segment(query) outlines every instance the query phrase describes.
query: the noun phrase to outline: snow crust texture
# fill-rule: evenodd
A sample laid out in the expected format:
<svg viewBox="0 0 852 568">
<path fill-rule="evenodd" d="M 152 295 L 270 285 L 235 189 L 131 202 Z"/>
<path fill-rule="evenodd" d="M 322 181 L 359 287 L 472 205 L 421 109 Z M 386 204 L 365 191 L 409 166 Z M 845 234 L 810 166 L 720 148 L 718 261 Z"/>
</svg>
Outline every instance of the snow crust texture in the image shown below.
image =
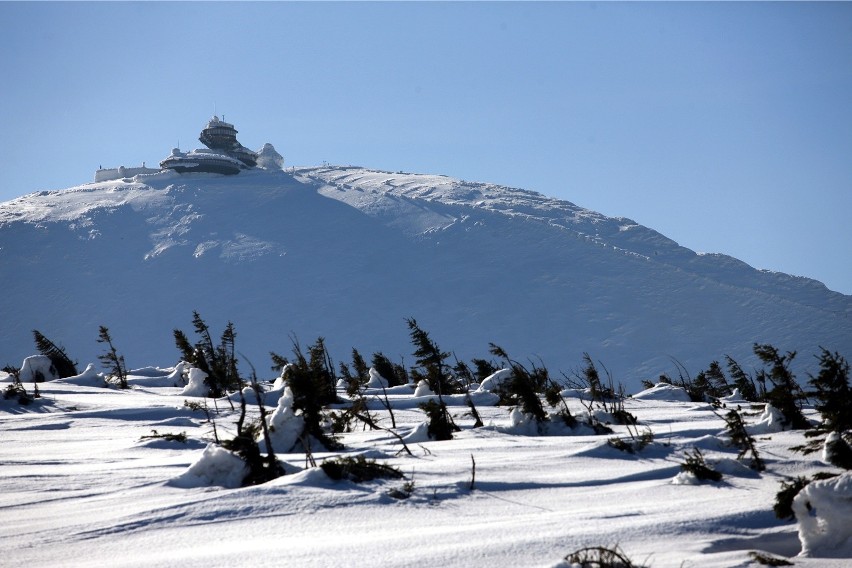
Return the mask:
<svg viewBox="0 0 852 568">
<path fill-rule="evenodd" d="M 413 385 L 364 391 L 371 414 L 381 427 L 392 428 L 384 400 L 394 409 L 395 430 L 409 445 L 411 456 L 388 431 L 356 428 L 339 436 L 345 448 L 340 453 L 314 452 L 314 460 L 359 456 L 398 468 L 413 484 L 406 499 L 397 499 L 404 480 L 333 481 L 292 445 L 301 414 L 292 410 L 292 392 L 278 381 L 260 379 L 277 454 L 287 474 L 262 485 L 240 487 L 246 468 L 242 460 L 212 441 L 234 437 L 239 411 L 224 400 L 206 400 L 209 413 L 188 407 L 175 368 L 144 367 L 130 372 L 128 390 L 84 384 L 80 377 L 38 383 L 42 396 L 28 406 L 0 398 L 0 464 L 0 526 L 4 566 L 67 566 L 194 567 L 266 565 L 375 567 L 430 566 L 500 568 L 564 566 L 564 555 L 584 547 L 617 545 L 636 563 L 657 568 L 754 566 L 752 552 L 791 559 L 798 568 L 840 568 L 850 565 L 851 474 L 809 484 L 793 502 L 799 523 L 777 520 L 771 510 L 780 481 L 803 472 L 826 469 L 818 460 L 789 450 L 806 439 L 801 432 L 780 431 L 756 440 L 768 470 L 758 474 L 738 459 L 724 432 L 724 418 L 709 405 L 642 395 L 624 400 L 626 410 L 655 435 L 652 442 L 634 455 L 609 445 L 610 436 L 630 439 L 628 428 L 612 423 L 612 435 L 597 435 L 589 429 L 552 428 L 542 432 L 518 409 L 497 406 L 481 392 L 475 402 L 486 426 L 475 428 L 464 397 L 444 397 L 460 430 L 449 441 L 431 441 Z M 720 482 L 702 481 L 678 474 L 686 452 L 700 447 L 709 465 L 724 475 Z M 584 400 L 566 391 L 566 403 L 576 417 L 584 413 Z M 246 423 L 257 420 L 259 410 L 251 403 Z M 0 386 L 13 379 L 0 373 Z M 184 441 L 165 437 L 182 433 Z"/>
</svg>

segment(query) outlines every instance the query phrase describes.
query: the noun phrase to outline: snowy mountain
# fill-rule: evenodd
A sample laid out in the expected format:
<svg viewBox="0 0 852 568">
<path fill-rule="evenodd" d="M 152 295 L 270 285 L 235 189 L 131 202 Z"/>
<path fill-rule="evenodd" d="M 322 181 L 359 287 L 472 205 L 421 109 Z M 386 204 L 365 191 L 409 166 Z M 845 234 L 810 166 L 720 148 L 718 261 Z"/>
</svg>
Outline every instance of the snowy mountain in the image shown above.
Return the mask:
<svg viewBox="0 0 852 568">
<path fill-rule="evenodd" d="M 219 332 L 229 319 L 237 326 L 237 347 L 257 368 L 267 368 L 269 350 L 289 355 L 293 336 L 305 344 L 322 335 L 337 359 L 348 359 L 352 346 L 367 355 L 380 350 L 391 358 L 412 357 L 404 317 L 415 317 L 440 345 L 463 360 L 487 356 L 489 341 L 502 346 L 515 358 L 541 360 L 551 369 L 571 372 L 586 351 L 629 387 L 675 369 L 674 357 L 694 373 L 727 354 L 749 366 L 753 342 L 770 342 L 782 350 L 797 350 L 808 365 L 820 346 L 852 354 L 852 297 L 833 292 L 815 280 L 758 270 L 723 254 L 698 254 L 629 219 L 608 217 L 538 193 L 438 176 L 382 172 L 356 167 L 323 167 L 276 171 L 251 170 L 235 175 L 161 173 L 83 185 L 62 191 L 34 193 L 0 204 L 0 264 L 3 272 L 0 311 L 3 315 L 1 364 L 18 364 L 33 351 L 32 328 L 61 344 L 81 364 L 94 361 L 103 348 L 96 342 L 99 324 L 107 326 L 129 366 L 174 364 L 178 357 L 171 332 L 176 328 L 190 332 L 193 309 Z"/>
</svg>

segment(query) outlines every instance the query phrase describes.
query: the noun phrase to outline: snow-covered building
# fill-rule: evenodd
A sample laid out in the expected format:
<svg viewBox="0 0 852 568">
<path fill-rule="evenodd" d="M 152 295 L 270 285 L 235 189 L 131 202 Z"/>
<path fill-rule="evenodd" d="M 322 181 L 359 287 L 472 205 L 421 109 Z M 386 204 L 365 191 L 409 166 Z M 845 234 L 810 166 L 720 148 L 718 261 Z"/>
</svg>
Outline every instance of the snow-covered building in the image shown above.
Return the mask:
<svg viewBox="0 0 852 568">
<path fill-rule="evenodd" d="M 142 167 L 134 167 L 128 168 L 122 165 L 116 168 L 103 168 L 101 167 L 95 172 L 94 181 L 97 182 L 113 180 L 127 178 L 142 174 L 151 174 L 158 173 L 161 169 L 147 168 L 143 162 Z"/>
<path fill-rule="evenodd" d="M 230 175 L 239 173 L 243 169 L 255 168 L 257 164 L 258 154 L 239 143 L 236 137 L 237 131 L 233 125 L 213 116 L 199 136 L 199 141 L 206 145 L 208 149 L 197 149 L 187 153 L 183 153 L 178 149 L 174 149 L 169 157 L 160 162 L 161 168 L 175 170 L 180 173 L 199 172 L 209 172 Z"/>
<path fill-rule="evenodd" d="M 232 175 L 244 170 L 258 167 L 267 170 L 283 169 L 283 157 L 268 143 L 257 153 L 239 143 L 236 136 L 238 132 L 233 124 L 224 121 L 217 116 L 213 116 L 200 133 L 199 140 L 207 147 L 184 152 L 177 148 L 172 149 L 171 154 L 160 162 L 160 169 L 147 168 L 144 163 L 141 167 L 129 168 L 122 166 L 115 168 L 99 168 L 95 173 L 95 182 L 123 179 L 142 174 L 154 174 L 164 170 L 170 170 L 180 173 L 204 172 Z"/>
</svg>

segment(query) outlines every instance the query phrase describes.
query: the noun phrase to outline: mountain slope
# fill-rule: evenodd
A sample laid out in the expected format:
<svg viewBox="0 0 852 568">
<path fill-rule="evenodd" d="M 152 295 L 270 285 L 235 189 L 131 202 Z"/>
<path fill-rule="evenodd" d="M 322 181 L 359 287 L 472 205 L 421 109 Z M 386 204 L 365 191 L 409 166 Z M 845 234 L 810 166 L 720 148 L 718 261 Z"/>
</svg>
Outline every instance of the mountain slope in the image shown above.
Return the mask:
<svg viewBox="0 0 852 568">
<path fill-rule="evenodd" d="M 695 372 L 727 353 L 748 364 L 752 342 L 769 342 L 809 357 L 819 345 L 848 354 L 852 351 L 852 297 L 832 292 L 816 281 L 756 270 L 725 255 L 699 255 L 628 219 L 607 217 L 533 192 L 436 176 L 381 172 L 352 167 L 300 168 L 291 173 L 254 171 L 235 176 L 159 174 L 33 194 L 0 205 L 0 263 L 3 273 L 3 323 L 2 363 L 17 363 L 33 351 L 30 330 L 35 328 L 61 343 L 81 362 L 94 361 L 98 352 L 97 325 L 107 325 L 129 365 L 172 364 L 178 356 L 171 337 L 174 327 L 189 331 L 192 310 L 197 310 L 218 331 L 229 319 L 236 324 L 238 349 L 260 369 L 268 365 L 268 350 L 289 354 L 293 333 L 305 344 L 322 334 L 337 358 L 347 358 L 353 346 L 367 354 L 380 349 L 393 359 L 410 353 L 404 318 L 414 316 L 444 349 L 453 349 L 460 359 L 486 356 L 489 341 L 499 344 L 516 358 L 541 357 L 548 366 L 569 371 L 587 351 L 630 385 L 673 369 L 672 356 Z"/>
</svg>

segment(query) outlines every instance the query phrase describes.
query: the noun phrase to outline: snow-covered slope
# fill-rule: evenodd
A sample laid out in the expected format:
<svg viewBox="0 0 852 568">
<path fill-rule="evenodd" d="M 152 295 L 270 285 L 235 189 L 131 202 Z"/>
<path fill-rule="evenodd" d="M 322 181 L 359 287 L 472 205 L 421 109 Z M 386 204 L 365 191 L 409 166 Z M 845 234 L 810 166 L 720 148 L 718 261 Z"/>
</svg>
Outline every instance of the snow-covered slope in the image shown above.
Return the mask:
<svg viewBox="0 0 852 568">
<path fill-rule="evenodd" d="M 752 342 L 769 342 L 784 350 L 798 350 L 806 360 L 821 347 L 852 353 L 852 297 L 832 292 L 814 280 L 756 270 L 725 255 L 700 255 L 629 219 L 608 217 L 533 192 L 436 176 L 381 172 L 355 167 L 324 167 L 281 172 L 251 171 L 236 176 L 159 174 L 86 185 L 59 192 L 39 192 L 0 204 L 0 268 L 2 272 L 2 364 L 17 364 L 33 351 L 31 329 L 37 329 L 61 344 L 81 363 L 92 361 L 102 350 L 97 340 L 98 325 L 106 325 L 130 365 L 173 364 L 178 357 L 171 330 L 189 330 L 193 309 L 219 331 L 229 319 L 236 324 L 238 349 L 258 367 L 266 367 L 270 350 L 289 354 L 292 334 L 305 343 L 323 335 L 336 357 L 346 359 L 352 346 L 367 354 L 380 350 L 394 359 L 411 353 L 404 318 L 414 316 L 444 349 L 454 350 L 460 359 L 486 356 L 489 341 L 499 344 L 516 358 L 541 357 L 549 367 L 569 371 L 587 351 L 629 386 L 674 369 L 673 356 L 694 372 L 728 353 L 748 365 Z"/>
</svg>

